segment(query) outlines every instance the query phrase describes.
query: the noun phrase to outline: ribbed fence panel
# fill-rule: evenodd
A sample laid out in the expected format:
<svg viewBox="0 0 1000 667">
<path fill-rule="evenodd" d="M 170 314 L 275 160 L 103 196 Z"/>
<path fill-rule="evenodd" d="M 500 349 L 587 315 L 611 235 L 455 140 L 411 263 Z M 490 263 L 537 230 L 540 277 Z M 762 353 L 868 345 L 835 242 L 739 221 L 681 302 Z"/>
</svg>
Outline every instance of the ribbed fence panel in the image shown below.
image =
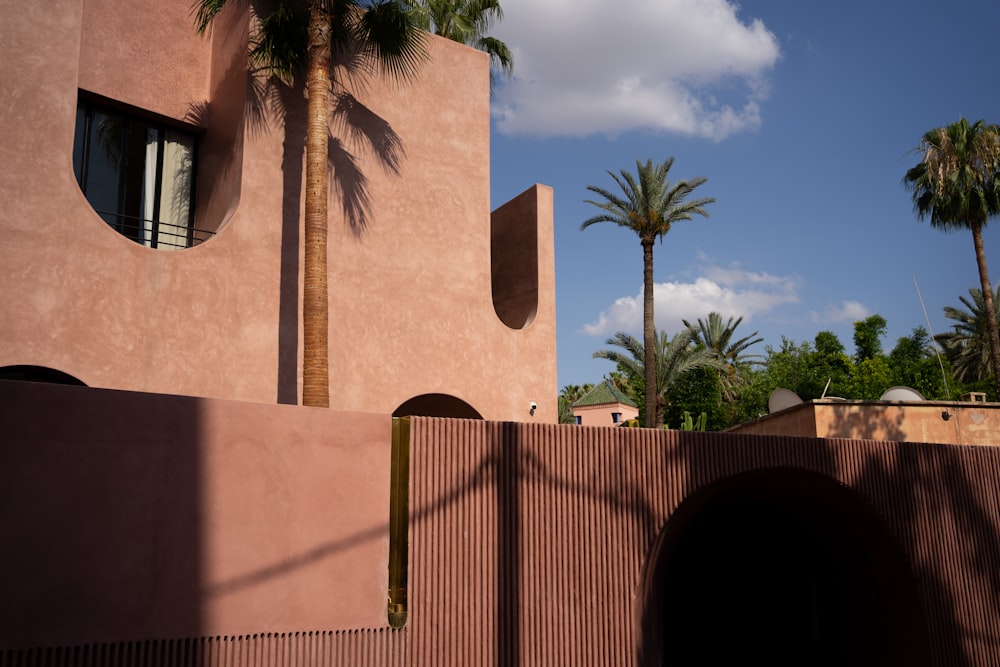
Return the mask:
<svg viewBox="0 0 1000 667">
<path fill-rule="evenodd" d="M 706 489 L 747 472 L 775 470 L 809 471 L 834 481 L 867 507 L 908 562 L 918 594 L 932 665 L 1000 665 L 1000 449 L 919 444 L 468 421 L 414 418 L 411 436 L 410 610 L 409 665 L 633 665 L 639 660 L 637 620 L 645 603 L 643 586 L 655 545 L 679 505 Z"/>
<path fill-rule="evenodd" d="M 376 629 L 255 634 L 251 635 L 139 641 L 0 651 L 0 667 L 318 667 L 328 665 L 375 667 L 404 667 L 405 663 L 406 630 Z"/>
</svg>

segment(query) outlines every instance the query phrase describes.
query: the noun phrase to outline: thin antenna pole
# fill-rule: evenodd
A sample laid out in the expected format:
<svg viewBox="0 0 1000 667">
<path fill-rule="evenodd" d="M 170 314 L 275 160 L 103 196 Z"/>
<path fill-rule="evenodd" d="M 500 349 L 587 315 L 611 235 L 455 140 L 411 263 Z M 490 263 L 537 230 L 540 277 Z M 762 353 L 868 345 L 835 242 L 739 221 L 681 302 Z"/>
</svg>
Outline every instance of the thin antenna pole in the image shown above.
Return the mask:
<svg viewBox="0 0 1000 667">
<path fill-rule="evenodd" d="M 913 280 L 925 319 L 938 362 L 941 370 L 948 400 L 951 400 L 950 391 L 940 352 L 936 343 L 929 319 L 915 275 L 912 275 Z"/>
</svg>

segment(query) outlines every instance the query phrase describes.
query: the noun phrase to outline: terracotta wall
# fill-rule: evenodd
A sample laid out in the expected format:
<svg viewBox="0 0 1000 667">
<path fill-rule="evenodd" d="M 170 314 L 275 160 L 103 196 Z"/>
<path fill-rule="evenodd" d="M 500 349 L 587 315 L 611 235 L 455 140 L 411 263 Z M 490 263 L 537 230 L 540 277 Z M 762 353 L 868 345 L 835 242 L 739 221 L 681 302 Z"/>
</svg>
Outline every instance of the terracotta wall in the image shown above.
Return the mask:
<svg viewBox="0 0 1000 667">
<path fill-rule="evenodd" d="M 0 648 L 11 648 L 275 632 L 382 627 L 387 622 L 390 417 L 382 415 L 30 383 L 0 382 L 0 542 Z"/>
<path fill-rule="evenodd" d="M 296 403 L 300 396 L 299 294 L 301 290 L 302 96 L 284 92 L 284 120 L 247 85 L 246 64 L 247 14 L 223 12 L 209 36 L 196 36 L 188 4 L 140 0 L 125 7 L 107 0 L 55 0 L 44 8 L 23 8 L 0 25 L 2 123 L 0 127 L 0 188 L 6 204 L 0 212 L 0 285 L 0 365 L 36 365 L 64 371 L 92 386 L 275 403 Z M 556 422 L 552 192 L 544 187 L 530 188 L 514 209 L 505 209 L 491 225 L 489 193 L 489 85 L 487 56 L 461 45 L 431 36 L 428 60 L 415 81 L 401 85 L 376 81 L 340 106 L 356 133 L 335 121 L 330 225 L 331 403 L 341 409 L 389 413 L 415 395 L 442 394 L 459 398 L 487 418 Z M 95 214 L 77 187 L 71 161 L 78 89 L 151 111 L 200 131 L 196 225 L 219 233 L 200 247 L 172 252 L 148 249 L 119 236 Z M 534 249 L 537 303 L 531 323 L 512 329 L 498 317 L 493 298 L 491 257 L 507 243 Z M 497 224 L 524 232 L 494 243 L 491 230 Z M 381 147 L 381 155 L 366 148 L 365 134 Z M 540 405 L 533 418 L 526 413 L 532 399 Z"/>
<path fill-rule="evenodd" d="M 841 628 L 848 640 L 833 644 L 856 665 L 992 665 L 1000 662 L 1000 503 L 1000 455 L 995 448 L 415 418 L 410 443 L 408 618 L 404 631 L 387 631 L 385 617 L 390 419 L 376 415 L 22 383 L 0 383 L 0 519 L 5 545 L 0 554 L 0 664 L 105 664 L 136 664 L 119 656 L 138 650 L 171 655 L 155 664 L 192 664 L 185 656 L 197 654 L 204 664 L 280 664 L 316 664 L 321 653 L 333 664 L 412 665 L 529 664 L 630 665 L 679 659 L 671 649 L 753 651 L 737 638 L 740 626 L 768 627 L 754 610 L 767 605 L 786 567 L 796 567 L 800 546 L 811 543 L 816 566 L 844 576 L 825 583 L 850 590 L 859 576 L 864 583 L 841 602 L 855 606 L 863 621 Z M 742 588 L 742 616 L 728 619 L 731 589 L 714 587 L 719 579 Z M 719 547 L 685 552 L 683 546 L 700 543 Z M 686 622 L 693 637 L 670 635 Z M 763 597 L 749 594 L 763 580 Z"/>
</svg>

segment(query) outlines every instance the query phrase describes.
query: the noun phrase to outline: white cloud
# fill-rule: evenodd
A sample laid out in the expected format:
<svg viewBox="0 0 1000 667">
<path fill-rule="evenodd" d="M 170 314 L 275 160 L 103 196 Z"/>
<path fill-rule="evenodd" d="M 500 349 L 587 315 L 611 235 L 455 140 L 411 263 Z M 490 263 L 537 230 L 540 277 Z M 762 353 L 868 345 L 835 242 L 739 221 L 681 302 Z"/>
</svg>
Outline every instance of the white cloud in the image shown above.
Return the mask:
<svg viewBox="0 0 1000 667">
<path fill-rule="evenodd" d="M 760 125 L 760 104 L 767 94 L 765 75 L 781 56 L 777 39 L 761 21 L 738 16 L 739 5 L 725 0 L 503 0 L 504 18 L 491 32 L 513 50 L 515 79 L 498 87 L 493 113 L 500 132 L 512 134 L 580 136 L 597 133 L 612 135 L 634 129 L 664 130 L 716 140 Z"/>
<path fill-rule="evenodd" d="M 809 316 L 810 322 L 814 324 L 824 324 L 853 322 L 866 319 L 872 312 L 865 306 L 859 302 L 850 300 L 844 300 L 838 305 L 832 305 L 821 311 L 810 311 Z"/>
<path fill-rule="evenodd" d="M 703 276 L 689 283 L 679 282 L 657 283 L 654 287 L 654 314 L 657 329 L 674 332 L 680 329 L 682 320 L 693 322 L 713 311 L 719 312 L 725 317 L 744 317 L 747 322 L 754 316 L 766 313 L 781 305 L 799 302 L 799 282 L 798 278 L 745 271 L 737 263 L 728 267 L 708 266 L 702 268 Z M 639 294 L 620 298 L 600 313 L 597 320 L 582 327 L 581 333 L 596 336 L 609 336 L 618 331 L 642 332 L 642 293 L 640 288 Z"/>
</svg>

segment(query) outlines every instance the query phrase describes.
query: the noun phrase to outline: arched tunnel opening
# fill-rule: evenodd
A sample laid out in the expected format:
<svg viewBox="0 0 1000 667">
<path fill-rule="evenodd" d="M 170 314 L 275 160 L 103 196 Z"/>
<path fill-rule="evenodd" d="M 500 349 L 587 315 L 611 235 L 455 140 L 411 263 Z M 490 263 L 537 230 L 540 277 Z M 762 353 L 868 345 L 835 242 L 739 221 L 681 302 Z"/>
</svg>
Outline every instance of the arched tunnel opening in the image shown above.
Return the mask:
<svg viewBox="0 0 1000 667">
<path fill-rule="evenodd" d="M 408 399 L 393 411 L 392 417 L 422 416 L 473 419 L 482 419 L 481 414 L 473 407 L 461 399 L 445 394 L 424 394 Z"/>
<path fill-rule="evenodd" d="M 799 469 L 773 469 L 739 475 L 713 483 L 685 500 L 668 521 L 653 555 L 645 586 L 646 605 L 641 622 L 641 665 L 734 665 L 739 664 L 845 666 L 900 664 L 929 665 L 925 626 L 918 593 L 908 560 L 877 513 L 860 495 L 826 476 Z"/>
</svg>

